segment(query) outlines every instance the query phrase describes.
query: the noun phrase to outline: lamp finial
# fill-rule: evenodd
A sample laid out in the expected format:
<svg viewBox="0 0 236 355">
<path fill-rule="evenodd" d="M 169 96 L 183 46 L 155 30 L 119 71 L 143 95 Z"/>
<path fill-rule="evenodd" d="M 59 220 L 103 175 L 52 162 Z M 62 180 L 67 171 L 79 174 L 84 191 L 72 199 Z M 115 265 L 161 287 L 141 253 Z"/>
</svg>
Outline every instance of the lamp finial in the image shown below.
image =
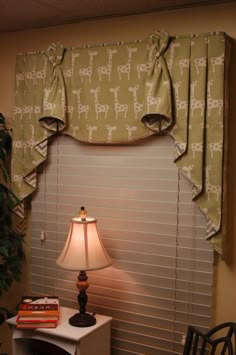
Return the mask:
<svg viewBox="0 0 236 355">
<path fill-rule="evenodd" d="M 86 211 L 84 206 L 81 206 L 81 208 L 79 214 L 79 215 L 82 220 L 86 220 L 87 215 L 87 211 Z"/>
</svg>

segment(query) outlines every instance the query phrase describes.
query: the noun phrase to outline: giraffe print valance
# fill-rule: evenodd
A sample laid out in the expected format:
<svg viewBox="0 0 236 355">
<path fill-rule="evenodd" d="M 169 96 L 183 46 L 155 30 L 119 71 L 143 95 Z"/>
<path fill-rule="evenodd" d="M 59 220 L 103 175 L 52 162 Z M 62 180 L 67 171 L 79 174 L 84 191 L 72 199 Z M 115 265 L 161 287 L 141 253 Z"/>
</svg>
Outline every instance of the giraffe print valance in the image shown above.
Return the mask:
<svg viewBox="0 0 236 355">
<path fill-rule="evenodd" d="M 82 141 L 98 144 L 126 144 L 156 134 L 171 134 L 175 141 L 175 161 L 183 173 L 193 182 L 193 197 L 208 219 L 207 238 L 220 253 L 222 246 L 221 228 L 222 224 L 222 181 L 224 142 L 225 74 L 226 52 L 228 37 L 223 33 L 170 37 L 166 31 L 157 31 L 145 40 L 139 40 L 127 43 L 104 44 L 66 49 L 59 43 L 51 46 L 46 52 L 19 54 L 16 60 L 16 91 L 14 111 L 12 175 L 13 191 L 22 201 L 36 189 L 36 168 L 47 158 L 47 139 L 57 132 L 62 132 Z M 17 207 L 19 214 L 22 209 L 22 204 Z"/>
</svg>

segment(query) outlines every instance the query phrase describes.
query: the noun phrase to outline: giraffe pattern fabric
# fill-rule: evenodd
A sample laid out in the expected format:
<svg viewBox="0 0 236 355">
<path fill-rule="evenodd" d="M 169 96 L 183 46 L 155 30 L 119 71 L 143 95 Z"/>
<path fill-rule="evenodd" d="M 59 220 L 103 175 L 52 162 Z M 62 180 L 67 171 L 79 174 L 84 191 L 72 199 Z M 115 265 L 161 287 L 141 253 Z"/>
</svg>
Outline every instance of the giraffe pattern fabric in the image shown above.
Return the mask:
<svg viewBox="0 0 236 355">
<path fill-rule="evenodd" d="M 207 237 L 214 247 L 221 253 L 222 236 L 220 234 L 222 223 L 223 175 L 225 90 L 226 50 L 230 39 L 223 33 L 213 33 L 170 37 L 166 31 L 156 31 L 145 40 L 138 40 L 128 43 L 103 44 L 66 49 L 59 43 L 51 45 L 47 51 L 19 54 L 16 59 L 15 105 L 13 112 L 13 137 L 12 182 L 13 190 L 21 202 L 37 188 L 37 178 L 36 169 L 47 157 L 47 139 L 59 131 L 81 141 L 97 144 L 127 144 L 155 134 L 170 134 L 175 140 L 175 154 L 174 159 L 179 168 L 193 184 L 193 198 L 208 218 Z M 22 210 L 17 206 L 18 213 Z"/>
</svg>

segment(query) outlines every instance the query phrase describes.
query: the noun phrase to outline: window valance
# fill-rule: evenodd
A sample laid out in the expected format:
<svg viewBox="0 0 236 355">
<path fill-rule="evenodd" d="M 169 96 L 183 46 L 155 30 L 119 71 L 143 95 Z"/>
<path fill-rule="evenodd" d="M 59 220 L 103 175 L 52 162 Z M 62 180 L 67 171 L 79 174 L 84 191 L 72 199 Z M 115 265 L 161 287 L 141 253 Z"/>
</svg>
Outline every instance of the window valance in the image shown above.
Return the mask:
<svg viewBox="0 0 236 355">
<path fill-rule="evenodd" d="M 37 168 L 47 157 L 47 139 L 59 131 L 81 141 L 97 144 L 127 144 L 155 134 L 169 134 L 175 139 L 175 162 L 193 184 L 193 198 L 207 216 L 208 224 L 206 237 L 218 251 L 222 252 L 222 207 L 225 101 L 225 79 L 228 37 L 223 33 L 212 33 L 197 35 L 170 37 L 166 31 L 157 31 L 145 40 L 138 40 L 127 43 L 102 44 L 77 48 L 64 48 L 61 43 L 51 45 L 47 51 L 19 54 L 16 59 L 15 104 L 13 118 L 13 138 L 12 183 L 13 191 L 21 202 L 16 208 L 16 212 L 23 217 L 23 202 L 37 187 Z"/>
</svg>

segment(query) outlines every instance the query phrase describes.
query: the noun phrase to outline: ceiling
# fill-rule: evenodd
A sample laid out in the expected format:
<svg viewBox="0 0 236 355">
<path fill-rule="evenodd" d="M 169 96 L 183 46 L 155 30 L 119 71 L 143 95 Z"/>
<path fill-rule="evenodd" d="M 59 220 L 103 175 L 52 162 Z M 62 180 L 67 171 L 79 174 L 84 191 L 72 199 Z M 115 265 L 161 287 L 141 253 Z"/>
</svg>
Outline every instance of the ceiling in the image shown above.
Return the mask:
<svg viewBox="0 0 236 355">
<path fill-rule="evenodd" d="M 44 27 L 66 24 L 93 19 L 137 14 L 158 11 L 201 5 L 208 5 L 233 2 L 236 0 L 196 0 L 192 1 L 188 0 L 0 0 L 0 33 L 7 32 Z"/>
</svg>

